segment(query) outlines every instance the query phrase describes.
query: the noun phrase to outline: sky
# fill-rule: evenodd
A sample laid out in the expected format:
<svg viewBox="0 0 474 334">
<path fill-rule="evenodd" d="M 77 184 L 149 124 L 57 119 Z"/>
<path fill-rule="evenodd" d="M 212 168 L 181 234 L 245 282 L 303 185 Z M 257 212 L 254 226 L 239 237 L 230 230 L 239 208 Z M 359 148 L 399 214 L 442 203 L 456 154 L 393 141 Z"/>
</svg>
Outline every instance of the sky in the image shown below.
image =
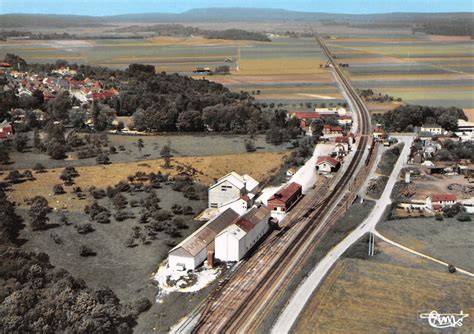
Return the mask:
<svg viewBox="0 0 474 334">
<path fill-rule="evenodd" d="M 474 0 L 104 0 L 0 0 L 0 13 L 69 14 L 98 16 L 137 13 L 161 12 L 166 13 L 178 13 L 195 8 L 218 7 L 244 7 L 277 8 L 300 11 L 315 12 L 363 14 L 368 13 L 406 12 L 474 12 Z"/>
</svg>

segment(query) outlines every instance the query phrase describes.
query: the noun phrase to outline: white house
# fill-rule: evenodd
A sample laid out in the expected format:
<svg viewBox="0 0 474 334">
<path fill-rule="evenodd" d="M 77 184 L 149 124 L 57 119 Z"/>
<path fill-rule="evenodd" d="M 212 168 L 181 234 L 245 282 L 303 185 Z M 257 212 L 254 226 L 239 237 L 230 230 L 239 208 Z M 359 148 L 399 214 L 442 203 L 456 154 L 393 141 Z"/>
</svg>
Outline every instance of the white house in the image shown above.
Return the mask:
<svg viewBox="0 0 474 334">
<path fill-rule="evenodd" d="M 474 122 L 470 122 L 460 119 L 458 121 L 458 130 L 454 133 L 459 137 L 460 137 L 462 141 L 474 141 Z"/>
<path fill-rule="evenodd" d="M 254 179 L 247 174 L 242 176 L 235 172 L 231 172 L 218 180 L 215 184 L 210 187 L 208 191 L 208 204 L 209 208 L 219 208 L 225 204 L 237 199 L 246 194 L 251 199 L 253 198 L 258 189 L 259 182 Z"/>
<path fill-rule="evenodd" d="M 215 258 L 224 261 L 240 261 L 245 255 L 269 229 L 270 210 L 263 206 L 259 207 L 254 206 L 249 211 L 239 218 L 231 225 L 218 234 L 215 239 Z"/>
<path fill-rule="evenodd" d="M 313 110 L 316 112 L 322 115 L 327 115 L 342 116 L 347 114 L 348 112 L 346 108 L 340 107 L 318 108 L 317 107 Z"/>
<path fill-rule="evenodd" d="M 338 170 L 340 166 L 340 162 L 337 160 L 329 156 L 323 156 L 319 157 L 316 163 L 316 170 L 317 168 L 319 174 L 329 174 Z"/>
<path fill-rule="evenodd" d="M 216 217 L 205 224 L 175 247 L 168 252 L 168 266 L 172 268 L 179 268 L 185 270 L 194 270 L 207 259 L 207 249 L 213 242 L 217 234 L 232 224 L 239 216 L 236 212 L 231 209 L 227 209 Z"/>
<path fill-rule="evenodd" d="M 430 210 L 439 210 L 445 207 L 448 207 L 453 205 L 457 203 L 457 196 L 454 194 L 445 193 L 447 194 L 434 194 L 426 198 L 426 208 Z"/>
<path fill-rule="evenodd" d="M 471 199 L 467 199 L 461 200 L 461 203 L 464 207 L 467 213 L 472 214 L 474 214 L 474 197 L 469 198 Z"/>
<path fill-rule="evenodd" d="M 420 129 L 420 132 L 428 132 L 432 134 L 433 135 L 440 135 L 444 133 L 444 129 L 440 126 L 436 124 L 424 124 L 426 125 L 422 125 Z"/>
</svg>

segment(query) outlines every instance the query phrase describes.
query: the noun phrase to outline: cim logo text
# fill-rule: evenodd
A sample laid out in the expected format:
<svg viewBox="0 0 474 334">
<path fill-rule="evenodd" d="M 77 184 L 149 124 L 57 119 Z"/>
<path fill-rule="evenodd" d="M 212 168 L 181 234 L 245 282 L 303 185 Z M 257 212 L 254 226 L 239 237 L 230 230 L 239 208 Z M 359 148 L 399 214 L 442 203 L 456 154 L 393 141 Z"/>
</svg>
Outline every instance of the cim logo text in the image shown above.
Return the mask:
<svg viewBox="0 0 474 334">
<path fill-rule="evenodd" d="M 469 314 L 464 314 L 462 310 L 459 314 L 441 314 L 434 310 L 429 313 L 420 314 L 420 318 L 424 319 L 428 319 L 429 325 L 434 328 L 447 328 L 454 327 L 452 328 L 458 327 L 462 327 L 464 318 L 469 317 Z"/>
</svg>

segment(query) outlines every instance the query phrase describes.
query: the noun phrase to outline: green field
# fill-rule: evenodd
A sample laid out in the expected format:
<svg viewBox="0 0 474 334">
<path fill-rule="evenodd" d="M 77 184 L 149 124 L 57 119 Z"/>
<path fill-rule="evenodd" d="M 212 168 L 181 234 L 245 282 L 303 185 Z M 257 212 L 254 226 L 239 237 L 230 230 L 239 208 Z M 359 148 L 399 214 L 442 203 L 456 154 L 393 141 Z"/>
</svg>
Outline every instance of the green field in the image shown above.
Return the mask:
<svg viewBox="0 0 474 334">
<path fill-rule="evenodd" d="M 358 88 L 370 88 L 382 93 L 401 98 L 406 102 L 416 104 L 439 106 L 455 106 L 463 108 L 474 108 L 474 66 L 474 43 L 470 40 L 460 41 L 447 39 L 442 41 L 432 40 L 425 35 L 420 35 L 390 36 L 378 37 L 374 34 L 371 39 L 368 35 L 363 38 L 356 36 L 344 37 L 326 42 L 340 62 L 346 62 L 351 65 L 345 70 Z"/>
</svg>

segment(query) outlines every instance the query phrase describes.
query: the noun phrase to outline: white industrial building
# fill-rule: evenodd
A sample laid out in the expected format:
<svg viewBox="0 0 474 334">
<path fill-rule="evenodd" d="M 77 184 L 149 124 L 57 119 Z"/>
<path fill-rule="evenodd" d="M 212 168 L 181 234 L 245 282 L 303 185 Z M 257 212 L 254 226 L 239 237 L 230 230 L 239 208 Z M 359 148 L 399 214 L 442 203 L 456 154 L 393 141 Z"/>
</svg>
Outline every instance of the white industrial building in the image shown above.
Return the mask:
<svg viewBox="0 0 474 334">
<path fill-rule="evenodd" d="M 222 212 L 230 208 L 231 209 L 238 213 L 239 215 L 243 215 L 251 206 L 251 202 L 250 198 L 246 195 L 244 195 L 240 197 L 222 205 L 222 206 L 218 208 L 218 212 Z"/>
<path fill-rule="evenodd" d="M 254 206 L 246 213 L 218 234 L 215 239 L 215 258 L 224 261 L 240 261 L 245 255 L 269 229 L 269 223 L 271 211 L 264 206 L 258 207 Z"/>
<path fill-rule="evenodd" d="M 169 251 L 168 262 L 169 267 L 189 270 L 193 270 L 205 261 L 207 257 L 207 251 L 214 241 L 215 237 L 222 231 L 231 225 L 240 215 L 231 209 L 227 209 L 216 217 L 205 224 L 175 247 Z"/>
<path fill-rule="evenodd" d="M 444 133 L 444 129 L 439 125 L 435 124 L 425 124 L 421 126 L 420 132 L 425 133 L 430 133 L 433 135 L 441 135 Z"/>
<path fill-rule="evenodd" d="M 210 187 L 208 191 L 209 198 L 208 205 L 209 208 L 219 208 L 224 205 L 240 198 L 246 194 L 251 199 L 253 198 L 258 188 L 259 182 L 246 174 L 242 176 L 235 172 L 231 172 L 218 180 L 215 184 Z"/>
</svg>

